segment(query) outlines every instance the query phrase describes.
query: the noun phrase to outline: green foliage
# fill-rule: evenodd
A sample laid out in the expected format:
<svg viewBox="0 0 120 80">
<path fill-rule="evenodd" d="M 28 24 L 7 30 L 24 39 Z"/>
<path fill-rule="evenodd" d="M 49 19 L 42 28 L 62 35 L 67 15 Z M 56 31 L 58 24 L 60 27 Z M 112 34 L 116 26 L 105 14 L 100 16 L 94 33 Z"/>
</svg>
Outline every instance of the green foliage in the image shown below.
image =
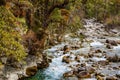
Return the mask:
<svg viewBox="0 0 120 80">
<path fill-rule="evenodd" d="M 4 7 L 2 5 L 0 8 L 1 12 L 0 13 L 0 56 L 5 55 L 3 56 L 9 57 L 11 55 L 15 57 L 17 61 L 18 60 L 19 61 L 23 59 L 24 57 L 25 59 L 26 54 L 24 48 L 21 43 L 22 41 L 20 33 L 16 30 L 14 29 L 17 28 L 15 21 L 16 21 L 14 15 L 13 17 L 12 13 L 9 13 L 11 12 Z"/>
<path fill-rule="evenodd" d="M 60 21 L 62 19 L 61 12 L 57 7 L 55 10 L 54 8 L 54 10 L 51 14 L 50 19 L 54 21 Z"/>
<path fill-rule="evenodd" d="M 119 24 L 117 23 L 118 21 L 112 19 L 116 17 L 114 16 L 116 16 L 120 17 L 118 16 L 120 13 L 120 0 L 85 0 L 87 1 L 83 3 L 81 7 L 83 7 L 83 11 L 85 12 L 85 16 L 88 18 L 92 18 L 93 17 L 97 19 L 98 20 L 106 22 L 110 22 L 111 21 L 112 23 L 109 24 L 116 24 L 114 23 Z M 108 20 L 109 20 L 109 21 L 105 21 Z M 111 18 L 112 20 L 110 20 Z"/>
</svg>

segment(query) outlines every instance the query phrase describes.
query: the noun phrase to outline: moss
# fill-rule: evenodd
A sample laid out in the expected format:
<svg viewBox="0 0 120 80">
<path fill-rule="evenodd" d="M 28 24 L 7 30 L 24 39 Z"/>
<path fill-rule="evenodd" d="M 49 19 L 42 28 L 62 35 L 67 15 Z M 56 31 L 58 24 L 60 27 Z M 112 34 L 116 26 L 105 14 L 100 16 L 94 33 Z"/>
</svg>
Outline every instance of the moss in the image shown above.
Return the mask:
<svg viewBox="0 0 120 80">
<path fill-rule="evenodd" d="M 25 50 L 21 43 L 22 43 L 21 35 L 20 34 L 16 29 L 18 27 L 17 23 L 16 25 L 17 20 L 9 10 L 8 10 L 3 6 L 1 6 L 0 9 L 1 13 L 0 11 L 0 40 L 1 38 L 0 43 L 0 55 L 5 55 L 3 56 L 10 57 L 8 56 L 13 55 L 16 59 L 17 60 L 19 61 L 23 59 L 23 57 L 24 59 L 26 55 Z"/>
</svg>

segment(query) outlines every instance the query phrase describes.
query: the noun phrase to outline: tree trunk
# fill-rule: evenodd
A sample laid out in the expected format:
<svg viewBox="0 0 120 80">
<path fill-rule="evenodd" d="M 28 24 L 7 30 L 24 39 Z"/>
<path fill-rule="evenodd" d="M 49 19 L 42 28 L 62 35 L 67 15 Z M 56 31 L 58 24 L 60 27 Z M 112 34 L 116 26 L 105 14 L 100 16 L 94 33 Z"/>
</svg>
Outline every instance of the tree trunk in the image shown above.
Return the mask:
<svg viewBox="0 0 120 80">
<path fill-rule="evenodd" d="M 5 0 L 0 0 L 0 6 L 5 5 L 6 1 L 5 3 Z"/>
</svg>

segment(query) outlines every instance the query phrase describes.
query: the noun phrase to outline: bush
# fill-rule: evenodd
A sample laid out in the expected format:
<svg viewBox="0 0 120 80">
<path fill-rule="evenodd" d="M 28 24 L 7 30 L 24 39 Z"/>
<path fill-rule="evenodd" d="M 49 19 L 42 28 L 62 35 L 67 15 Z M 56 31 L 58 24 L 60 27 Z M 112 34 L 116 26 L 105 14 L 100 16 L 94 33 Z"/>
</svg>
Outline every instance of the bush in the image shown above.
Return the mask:
<svg viewBox="0 0 120 80">
<path fill-rule="evenodd" d="M 21 35 L 20 34 L 15 28 L 19 27 L 15 25 L 15 21 L 16 23 L 15 17 L 11 14 L 13 13 L 8 12 L 10 11 L 5 8 L 6 7 L 1 6 L 0 9 L 1 13 L 0 11 L 0 40 L 1 38 L 0 43 L 0 57 L 4 57 L 3 56 L 8 58 L 11 54 L 17 61 L 23 60 L 21 59 L 25 58 L 26 55 L 25 50 L 21 43 L 22 43 Z"/>
</svg>

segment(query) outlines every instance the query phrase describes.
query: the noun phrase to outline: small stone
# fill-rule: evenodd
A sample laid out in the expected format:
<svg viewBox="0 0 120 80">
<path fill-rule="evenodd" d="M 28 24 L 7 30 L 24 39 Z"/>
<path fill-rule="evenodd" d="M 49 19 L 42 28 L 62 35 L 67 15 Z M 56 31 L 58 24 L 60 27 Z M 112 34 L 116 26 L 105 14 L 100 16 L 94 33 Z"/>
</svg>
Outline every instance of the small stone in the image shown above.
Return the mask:
<svg viewBox="0 0 120 80">
<path fill-rule="evenodd" d="M 112 49 L 112 47 L 109 43 L 108 45 L 107 43 L 106 48 L 111 49 Z"/>
<path fill-rule="evenodd" d="M 62 75 L 65 77 L 73 77 L 74 75 L 73 71 L 70 71 L 65 73 Z"/>
<path fill-rule="evenodd" d="M 82 65 L 78 64 L 77 63 L 76 67 L 80 67 Z"/>
<path fill-rule="evenodd" d="M 104 61 L 98 61 L 97 63 L 103 66 L 105 66 L 109 64 L 109 61 L 105 60 L 106 61 L 102 60 Z"/>
<path fill-rule="evenodd" d="M 120 59 L 119 55 L 115 54 L 110 53 L 112 54 L 107 54 L 106 57 L 108 61 L 113 62 L 119 62 L 120 60 Z"/>
<path fill-rule="evenodd" d="M 118 40 L 117 43 L 120 44 L 120 40 Z"/>
<path fill-rule="evenodd" d="M 70 51 L 70 47 L 67 45 L 65 45 L 63 49 L 64 53 L 65 55 L 65 53 Z"/>
<path fill-rule="evenodd" d="M 106 80 L 118 80 L 117 77 L 113 76 L 110 76 L 106 77 Z"/>
<path fill-rule="evenodd" d="M 102 73 L 95 73 L 95 76 L 105 77 L 106 76 Z"/>
<path fill-rule="evenodd" d="M 106 40 L 106 43 L 108 43 L 114 46 L 117 46 L 117 42 L 113 40 Z"/>
<path fill-rule="evenodd" d="M 81 67 L 85 67 L 86 65 L 86 63 L 81 63 Z"/>
<path fill-rule="evenodd" d="M 62 58 L 62 62 L 69 63 L 71 62 L 70 57 L 71 56 L 65 56 Z"/>
<path fill-rule="evenodd" d="M 78 73 L 82 71 L 86 71 L 86 68 L 82 67 L 78 68 L 77 71 Z"/>
<path fill-rule="evenodd" d="M 88 53 L 89 58 L 91 58 L 95 55 L 93 53 Z"/>
<path fill-rule="evenodd" d="M 101 53 L 103 52 L 99 49 L 94 52 L 96 53 Z"/>
<path fill-rule="evenodd" d="M 78 54 L 75 58 L 75 61 L 80 62 L 80 56 Z"/>
<path fill-rule="evenodd" d="M 104 78 L 98 75 L 97 77 L 96 75 L 97 80 L 104 80 Z"/>
</svg>

